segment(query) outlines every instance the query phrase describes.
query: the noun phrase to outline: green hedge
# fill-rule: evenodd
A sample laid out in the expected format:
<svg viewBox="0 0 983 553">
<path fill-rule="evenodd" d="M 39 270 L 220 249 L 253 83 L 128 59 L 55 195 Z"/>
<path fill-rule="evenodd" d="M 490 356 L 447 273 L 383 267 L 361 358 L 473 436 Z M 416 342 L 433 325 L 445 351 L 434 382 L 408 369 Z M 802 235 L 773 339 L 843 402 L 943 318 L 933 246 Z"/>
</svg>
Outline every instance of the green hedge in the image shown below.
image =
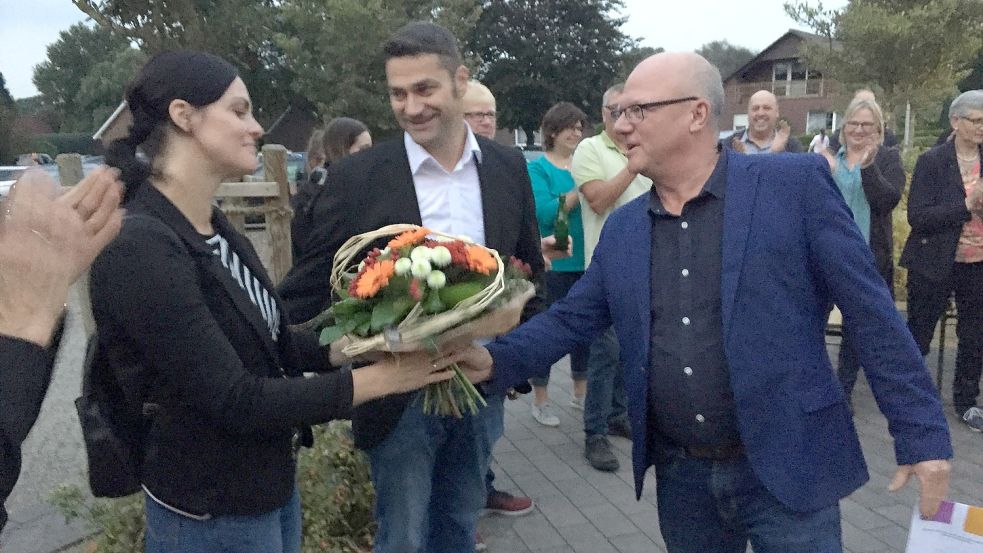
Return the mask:
<svg viewBox="0 0 983 553">
<path fill-rule="evenodd" d="M 354 448 L 349 422 L 334 422 L 315 428 L 315 446 L 301 451 L 298 461 L 298 483 L 303 507 L 304 553 L 368 553 L 372 548 L 375 525 L 373 517 L 374 492 L 372 488 L 368 462 L 364 454 Z M 93 500 L 81 489 L 75 486 L 62 486 L 49 499 L 68 519 L 83 519 L 98 534 L 93 537 L 94 551 L 101 553 L 132 553 L 143 550 L 143 536 L 145 524 L 142 493 L 116 500 Z"/>
</svg>

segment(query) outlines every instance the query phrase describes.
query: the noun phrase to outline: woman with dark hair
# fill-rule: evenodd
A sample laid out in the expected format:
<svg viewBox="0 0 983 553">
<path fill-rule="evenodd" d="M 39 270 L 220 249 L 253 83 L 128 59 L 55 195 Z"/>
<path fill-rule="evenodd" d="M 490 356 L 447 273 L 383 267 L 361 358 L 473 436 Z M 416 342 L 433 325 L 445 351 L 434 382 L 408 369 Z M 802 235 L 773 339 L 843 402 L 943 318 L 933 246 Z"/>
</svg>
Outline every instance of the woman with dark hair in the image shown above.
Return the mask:
<svg viewBox="0 0 983 553">
<path fill-rule="evenodd" d="M 561 102 L 551 107 L 544 116 L 542 126 L 545 155 L 529 163 L 528 168 L 533 191 L 540 234 L 545 237 L 556 234 L 554 226 L 561 204 L 568 217 L 569 235 L 573 242 L 572 256 L 552 261 L 552 268 L 546 274 L 547 299 L 549 303 L 563 298 L 585 269 L 583 230 L 580 204 L 577 190 L 569 169 L 574 151 L 582 138 L 587 119 L 585 113 L 570 102 Z M 547 389 L 549 373 L 541 377 L 530 380 L 534 394 L 531 414 L 536 421 L 546 426 L 557 426 L 560 419 L 552 412 Z M 574 381 L 574 396 L 571 401 L 571 406 L 582 410 L 586 391 L 587 363 L 590 350 L 585 348 L 570 352 L 571 373 Z"/>
<path fill-rule="evenodd" d="M 294 213 L 291 225 L 292 249 L 294 261 L 303 255 L 303 246 L 310 232 L 312 223 L 310 216 L 320 188 L 325 184 L 327 167 L 347 156 L 372 146 L 371 136 L 366 126 L 358 120 L 346 117 L 338 117 L 331 120 L 323 131 L 318 131 L 321 141 L 318 146 L 324 157 L 323 166 L 310 171 L 310 178 L 298 186 L 297 194 L 290 200 Z"/>
<path fill-rule="evenodd" d="M 146 497 L 146 552 L 233 551 L 239 553 L 300 552 L 301 510 L 295 484 L 295 458 L 299 444 L 310 445 L 310 425 L 348 416 L 353 405 L 448 378 L 426 355 L 403 356 L 355 369 L 302 376 L 329 368 L 313 333 L 293 330 L 272 284 L 249 241 L 236 231 L 211 201 L 220 183 L 256 170 L 256 142 L 264 132 L 253 116 L 249 93 L 233 66 L 215 55 L 190 51 L 167 51 L 153 57 L 128 87 L 125 96 L 134 119 L 128 136 L 111 144 L 106 162 L 122 170 L 127 214 L 119 237 L 98 257 L 91 270 L 91 299 L 98 335 L 96 367 L 114 376 L 127 400 L 149 411 L 139 474 Z M 138 146 L 148 158 L 147 164 L 135 158 Z"/>
</svg>

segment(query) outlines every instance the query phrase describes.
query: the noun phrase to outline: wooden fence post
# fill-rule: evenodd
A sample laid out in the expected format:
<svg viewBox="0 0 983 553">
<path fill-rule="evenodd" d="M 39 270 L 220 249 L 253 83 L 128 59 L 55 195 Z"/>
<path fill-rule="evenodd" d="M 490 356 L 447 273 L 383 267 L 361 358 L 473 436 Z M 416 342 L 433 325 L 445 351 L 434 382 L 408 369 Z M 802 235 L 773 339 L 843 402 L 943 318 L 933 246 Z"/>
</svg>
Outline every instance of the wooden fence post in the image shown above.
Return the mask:
<svg viewBox="0 0 983 553">
<path fill-rule="evenodd" d="M 264 164 L 264 177 L 266 181 L 277 183 L 279 188 L 277 197 L 265 199 L 266 205 L 272 208 L 266 213 L 266 227 L 270 238 L 271 256 L 271 279 L 275 284 L 285 277 L 292 264 L 292 253 L 290 227 L 292 216 L 289 202 L 290 196 L 289 181 L 287 175 L 287 149 L 281 145 L 266 145 L 262 148 Z"/>
<path fill-rule="evenodd" d="M 56 162 L 59 168 L 59 179 L 61 187 L 73 186 L 82 180 L 83 176 L 82 161 L 82 155 L 75 153 L 68 154 L 60 154 L 56 156 Z"/>
</svg>

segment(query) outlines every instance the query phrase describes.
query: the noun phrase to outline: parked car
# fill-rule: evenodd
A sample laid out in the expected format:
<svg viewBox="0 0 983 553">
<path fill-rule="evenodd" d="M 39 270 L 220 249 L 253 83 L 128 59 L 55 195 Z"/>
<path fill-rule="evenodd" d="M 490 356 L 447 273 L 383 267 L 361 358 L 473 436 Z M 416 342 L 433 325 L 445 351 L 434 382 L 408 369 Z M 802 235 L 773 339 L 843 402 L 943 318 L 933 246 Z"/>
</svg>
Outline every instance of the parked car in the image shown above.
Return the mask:
<svg viewBox="0 0 983 553">
<path fill-rule="evenodd" d="M 17 156 L 16 165 L 21 166 L 46 165 L 55 163 L 51 156 L 45 153 L 35 153 L 21 154 Z"/>
<path fill-rule="evenodd" d="M 27 167 L 21 166 L 0 166 L 0 198 L 6 197 L 10 188 L 16 181 L 27 169 Z"/>
</svg>

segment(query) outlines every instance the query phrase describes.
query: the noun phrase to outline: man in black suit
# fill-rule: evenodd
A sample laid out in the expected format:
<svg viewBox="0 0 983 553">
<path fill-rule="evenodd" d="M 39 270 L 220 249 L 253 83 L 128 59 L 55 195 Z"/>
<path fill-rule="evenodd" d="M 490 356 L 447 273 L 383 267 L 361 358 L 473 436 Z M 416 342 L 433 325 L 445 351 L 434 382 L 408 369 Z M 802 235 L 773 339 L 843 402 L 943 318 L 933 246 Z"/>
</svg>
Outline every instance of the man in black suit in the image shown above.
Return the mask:
<svg viewBox="0 0 983 553">
<path fill-rule="evenodd" d="M 515 256 L 529 263 L 537 276 L 544 269 L 531 189 L 522 154 L 475 135 L 464 121 L 463 100 L 469 73 L 462 63 L 454 36 L 440 26 L 417 22 L 401 28 L 384 45 L 389 100 L 404 135 L 333 164 L 312 213 L 314 227 L 299 259 L 279 288 L 293 321 L 308 320 L 331 303 L 328 280 L 335 252 L 351 236 L 394 223 L 412 223 L 455 235 L 465 235 L 496 250 L 504 257 Z M 369 454 L 377 497 L 376 518 L 380 526 L 375 541 L 375 552 L 459 553 L 473 550 L 478 516 L 485 503 L 484 470 L 490 450 L 485 421 L 501 415 L 502 398 L 488 398 L 488 406 L 477 415 L 462 418 L 426 416 L 412 394 L 406 394 L 366 403 L 352 413 L 356 444 Z"/>
</svg>

